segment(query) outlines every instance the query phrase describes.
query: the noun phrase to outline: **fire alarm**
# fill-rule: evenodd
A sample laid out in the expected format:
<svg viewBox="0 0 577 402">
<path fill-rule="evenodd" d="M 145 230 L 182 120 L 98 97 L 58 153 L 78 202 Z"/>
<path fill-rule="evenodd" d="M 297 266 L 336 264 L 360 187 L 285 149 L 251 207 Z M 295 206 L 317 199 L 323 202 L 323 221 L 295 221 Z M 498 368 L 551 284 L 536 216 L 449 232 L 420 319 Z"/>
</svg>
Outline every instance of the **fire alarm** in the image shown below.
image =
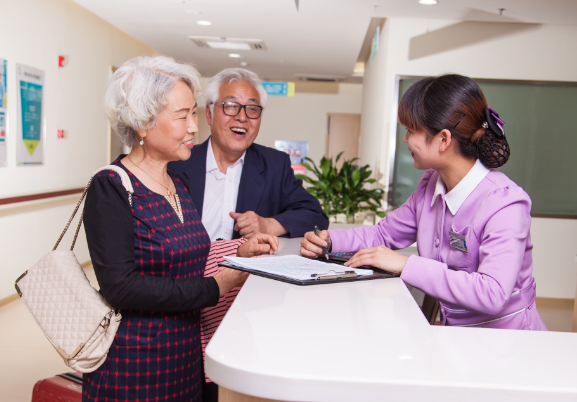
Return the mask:
<svg viewBox="0 0 577 402">
<path fill-rule="evenodd" d="M 65 134 L 64 130 L 59 130 L 61 129 L 57 130 L 57 138 L 64 138 L 64 134 Z"/>
<path fill-rule="evenodd" d="M 58 58 L 58 66 L 60 67 L 64 67 L 65 61 L 66 61 L 66 57 L 61 55 L 59 55 Z"/>
</svg>

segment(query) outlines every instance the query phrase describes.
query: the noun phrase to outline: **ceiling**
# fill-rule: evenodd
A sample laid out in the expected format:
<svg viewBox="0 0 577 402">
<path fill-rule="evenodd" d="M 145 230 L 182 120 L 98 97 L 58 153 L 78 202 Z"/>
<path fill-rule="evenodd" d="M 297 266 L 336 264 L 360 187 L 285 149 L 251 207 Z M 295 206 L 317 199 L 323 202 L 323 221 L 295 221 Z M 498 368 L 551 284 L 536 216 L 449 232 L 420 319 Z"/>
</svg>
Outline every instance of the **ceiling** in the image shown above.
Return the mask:
<svg viewBox="0 0 577 402">
<path fill-rule="evenodd" d="M 372 17 L 389 18 L 393 17 L 479 21 L 561 24 L 577 24 L 577 0 L 439 0 L 439 4 L 432 6 L 419 5 L 417 0 L 299 0 L 299 10 L 293 0 L 73 0 L 123 31 L 159 52 L 177 59 L 192 62 L 204 76 L 211 76 L 225 67 L 240 66 L 241 61 L 247 62 L 249 68 L 268 80 L 280 79 L 297 80 L 297 74 L 345 76 L 349 82 Z M 229 51 L 198 47 L 189 39 L 189 35 L 263 39 L 268 50 L 233 51 L 241 55 L 241 59 L 228 58 Z M 210 26 L 197 25 L 199 19 L 213 22 Z M 199 15 L 186 13 L 186 9 L 200 11 Z M 499 8 L 506 9 L 499 15 Z"/>
</svg>

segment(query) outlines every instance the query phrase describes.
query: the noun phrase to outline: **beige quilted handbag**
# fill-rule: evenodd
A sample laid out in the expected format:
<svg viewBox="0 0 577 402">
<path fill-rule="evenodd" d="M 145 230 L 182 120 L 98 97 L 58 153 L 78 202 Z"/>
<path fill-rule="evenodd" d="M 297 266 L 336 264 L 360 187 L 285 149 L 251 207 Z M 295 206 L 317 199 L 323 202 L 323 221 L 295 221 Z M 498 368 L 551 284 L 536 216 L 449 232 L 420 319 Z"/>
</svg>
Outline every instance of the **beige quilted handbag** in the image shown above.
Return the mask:
<svg viewBox="0 0 577 402">
<path fill-rule="evenodd" d="M 56 250 L 80 206 L 90 186 L 91 178 L 69 221 L 52 251 L 45 256 L 16 280 L 15 286 L 18 293 L 50 342 L 63 359 L 66 365 L 82 373 L 95 371 L 105 360 L 109 349 L 113 341 L 121 319 L 120 313 L 109 305 L 100 293 L 91 286 L 80 264 L 72 251 L 74 247 L 82 222 L 82 216 L 78 224 L 70 250 Z M 113 170 L 120 175 L 131 205 L 133 190 L 128 174 L 119 167 L 110 165 L 98 169 L 93 175 L 102 170 Z"/>
</svg>

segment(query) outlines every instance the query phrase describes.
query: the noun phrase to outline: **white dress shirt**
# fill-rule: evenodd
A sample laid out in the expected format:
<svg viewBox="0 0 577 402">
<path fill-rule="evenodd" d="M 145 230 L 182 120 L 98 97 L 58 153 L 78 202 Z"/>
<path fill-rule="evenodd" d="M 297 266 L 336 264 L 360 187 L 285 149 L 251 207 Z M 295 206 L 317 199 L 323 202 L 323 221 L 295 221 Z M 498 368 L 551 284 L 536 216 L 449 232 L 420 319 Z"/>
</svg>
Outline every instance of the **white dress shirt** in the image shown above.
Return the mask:
<svg viewBox="0 0 577 402">
<path fill-rule="evenodd" d="M 448 208 L 454 217 L 467 198 L 485 177 L 490 171 L 478 158 L 477 161 L 467 174 L 452 190 L 445 195 L 445 201 Z M 445 190 L 445 185 L 440 176 L 439 176 L 437 180 L 435 191 L 432 198 L 431 207 L 434 205 L 438 195 L 442 194 Z"/>
<path fill-rule="evenodd" d="M 234 224 L 234 219 L 230 217 L 229 212 L 235 211 L 238 195 L 238 190 L 246 152 L 231 166 L 227 169 L 226 174 L 222 173 L 219 169 L 213 153 L 211 138 L 209 140 L 206 163 L 206 179 L 203 204 L 202 221 L 213 243 L 218 237 L 227 240 L 232 240 Z"/>
</svg>

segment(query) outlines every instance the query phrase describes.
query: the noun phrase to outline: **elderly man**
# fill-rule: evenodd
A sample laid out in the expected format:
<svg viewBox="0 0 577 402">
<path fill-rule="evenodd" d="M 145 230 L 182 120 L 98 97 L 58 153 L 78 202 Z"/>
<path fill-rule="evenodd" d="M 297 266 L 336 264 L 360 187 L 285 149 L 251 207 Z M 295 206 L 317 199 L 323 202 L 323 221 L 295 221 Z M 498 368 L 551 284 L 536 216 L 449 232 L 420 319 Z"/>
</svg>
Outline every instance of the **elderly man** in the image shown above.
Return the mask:
<svg viewBox="0 0 577 402">
<path fill-rule="evenodd" d="M 201 145 L 194 147 L 189 161 L 171 163 L 168 169 L 181 175 L 188 184 L 193 200 L 212 241 L 222 238 L 228 240 L 241 237 L 248 237 L 258 232 L 281 236 L 298 237 L 317 226 L 322 229 L 328 228 L 328 219 L 322 210 L 318 201 L 302 187 L 302 181 L 295 179 L 288 154 L 253 143 L 259 132 L 263 110 L 267 104 L 267 95 L 257 74 L 241 68 L 230 68 L 222 71 L 209 80 L 205 88 L 206 114 L 207 121 L 211 128 L 211 137 Z"/>
</svg>

